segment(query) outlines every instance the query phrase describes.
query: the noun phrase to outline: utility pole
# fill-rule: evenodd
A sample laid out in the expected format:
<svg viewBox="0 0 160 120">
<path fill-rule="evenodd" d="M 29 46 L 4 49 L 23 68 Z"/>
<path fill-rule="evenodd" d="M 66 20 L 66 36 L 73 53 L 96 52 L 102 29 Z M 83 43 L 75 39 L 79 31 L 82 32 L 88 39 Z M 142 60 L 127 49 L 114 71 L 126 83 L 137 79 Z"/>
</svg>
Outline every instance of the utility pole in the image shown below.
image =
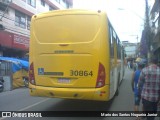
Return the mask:
<svg viewBox="0 0 160 120">
<path fill-rule="evenodd" d="M 146 38 L 147 48 L 148 48 L 147 55 L 148 62 L 150 62 L 150 59 L 152 55 L 151 48 L 152 41 L 153 39 L 153 35 L 151 31 L 150 21 L 149 12 L 148 0 L 145 0 L 145 6 L 146 4 L 145 11 L 145 19 L 144 30 L 146 33 L 145 40 Z"/>
</svg>

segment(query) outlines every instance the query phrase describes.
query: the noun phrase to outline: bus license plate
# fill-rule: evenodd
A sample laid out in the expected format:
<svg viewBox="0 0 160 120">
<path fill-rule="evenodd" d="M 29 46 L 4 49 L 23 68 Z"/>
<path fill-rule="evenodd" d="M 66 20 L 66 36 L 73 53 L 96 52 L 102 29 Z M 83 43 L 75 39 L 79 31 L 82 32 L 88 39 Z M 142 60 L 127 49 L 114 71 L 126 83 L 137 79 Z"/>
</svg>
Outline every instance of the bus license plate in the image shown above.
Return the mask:
<svg viewBox="0 0 160 120">
<path fill-rule="evenodd" d="M 70 79 L 66 78 L 58 78 L 58 83 L 70 83 Z"/>
</svg>

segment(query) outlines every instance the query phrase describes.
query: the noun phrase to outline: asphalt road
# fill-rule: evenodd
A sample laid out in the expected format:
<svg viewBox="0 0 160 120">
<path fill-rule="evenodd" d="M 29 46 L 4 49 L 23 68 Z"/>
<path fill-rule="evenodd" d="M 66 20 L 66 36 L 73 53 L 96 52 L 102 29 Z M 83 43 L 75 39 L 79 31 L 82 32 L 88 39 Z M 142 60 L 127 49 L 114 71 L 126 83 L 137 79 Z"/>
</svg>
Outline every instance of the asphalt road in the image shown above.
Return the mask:
<svg viewBox="0 0 160 120">
<path fill-rule="evenodd" d="M 0 111 L 133 111 L 133 107 L 134 103 L 133 93 L 131 89 L 131 75 L 132 71 L 128 69 L 126 69 L 124 80 L 122 82 L 120 87 L 119 96 L 117 96 L 112 100 L 106 103 L 106 102 L 89 101 L 75 100 L 60 99 L 56 98 L 52 98 L 34 97 L 30 96 L 27 88 L 21 88 L 10 91 L 0 93 Z M 30 119 L 45 120 L 49 119 L 58 120 L 78 120 L 80 119 L 87 120 L 134 120 L 137 118 L 133 117 L 98 117 L 100 118 L 94 117 L 67 117 L 50 117 L 47 118 L 24 118 L 22 119 Z M 22 118 L 4 118 L 0 118 L 0 120 L 21 120 Z M 156 120 L 160 120 L 157 117 Z"/>
</svg>

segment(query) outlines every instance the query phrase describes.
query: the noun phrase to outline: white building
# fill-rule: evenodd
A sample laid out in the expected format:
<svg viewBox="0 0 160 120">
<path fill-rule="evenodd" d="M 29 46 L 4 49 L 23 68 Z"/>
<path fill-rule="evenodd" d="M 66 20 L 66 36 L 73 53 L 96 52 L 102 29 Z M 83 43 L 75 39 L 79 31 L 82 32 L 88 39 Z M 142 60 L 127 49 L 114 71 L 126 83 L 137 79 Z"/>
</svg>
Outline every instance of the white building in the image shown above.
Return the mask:
<svg viewBox="0 0 160 120">
<path fill-rule="evenodd" d="M 71 8 L 73 4 L 73 1 L 71 0 L 0 0 L 0 55 L 3 56 L 21 56 L 26 52 L 28 52 L 29 45 L 30 31 L 30 23 L 32 15 L 43 12 L 50 11 L 48 10 L 64 9 Z"/>
</svg>

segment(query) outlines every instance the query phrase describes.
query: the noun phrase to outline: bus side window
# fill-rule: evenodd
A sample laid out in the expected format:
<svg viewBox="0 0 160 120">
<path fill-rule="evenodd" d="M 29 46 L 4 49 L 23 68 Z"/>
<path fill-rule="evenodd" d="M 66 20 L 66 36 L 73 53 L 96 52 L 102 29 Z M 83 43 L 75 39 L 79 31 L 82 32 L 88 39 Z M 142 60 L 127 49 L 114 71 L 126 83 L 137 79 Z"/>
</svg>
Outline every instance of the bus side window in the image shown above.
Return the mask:
<svg viewBox="0 0 160 120">
<path fill-rule="evenodd" d="M 109 57 L 113 58 L 114 56 L 114 48 L 113 35 L 112 28 L 110 26 L 109 31 L 110 40 L 109 38 L 110 44 L 110 54 L 111 56 Z"/>
<path fill-rule="evenodd" d="M 113 45 L 114 49 L 113 47 L 114 52 L 114 56 L 115 62 L 116 63 L 117 58 L 118 54 L 117 49 L 118 45 L 117 47 L 117 37 L 115 31 L 113 29 Z"/>
<path fill-rule="evenodd" d="M 121 48 L 119 39 L 117 37 L 117 58 L 120 59 L 121 59 Z"/>
</svg>

